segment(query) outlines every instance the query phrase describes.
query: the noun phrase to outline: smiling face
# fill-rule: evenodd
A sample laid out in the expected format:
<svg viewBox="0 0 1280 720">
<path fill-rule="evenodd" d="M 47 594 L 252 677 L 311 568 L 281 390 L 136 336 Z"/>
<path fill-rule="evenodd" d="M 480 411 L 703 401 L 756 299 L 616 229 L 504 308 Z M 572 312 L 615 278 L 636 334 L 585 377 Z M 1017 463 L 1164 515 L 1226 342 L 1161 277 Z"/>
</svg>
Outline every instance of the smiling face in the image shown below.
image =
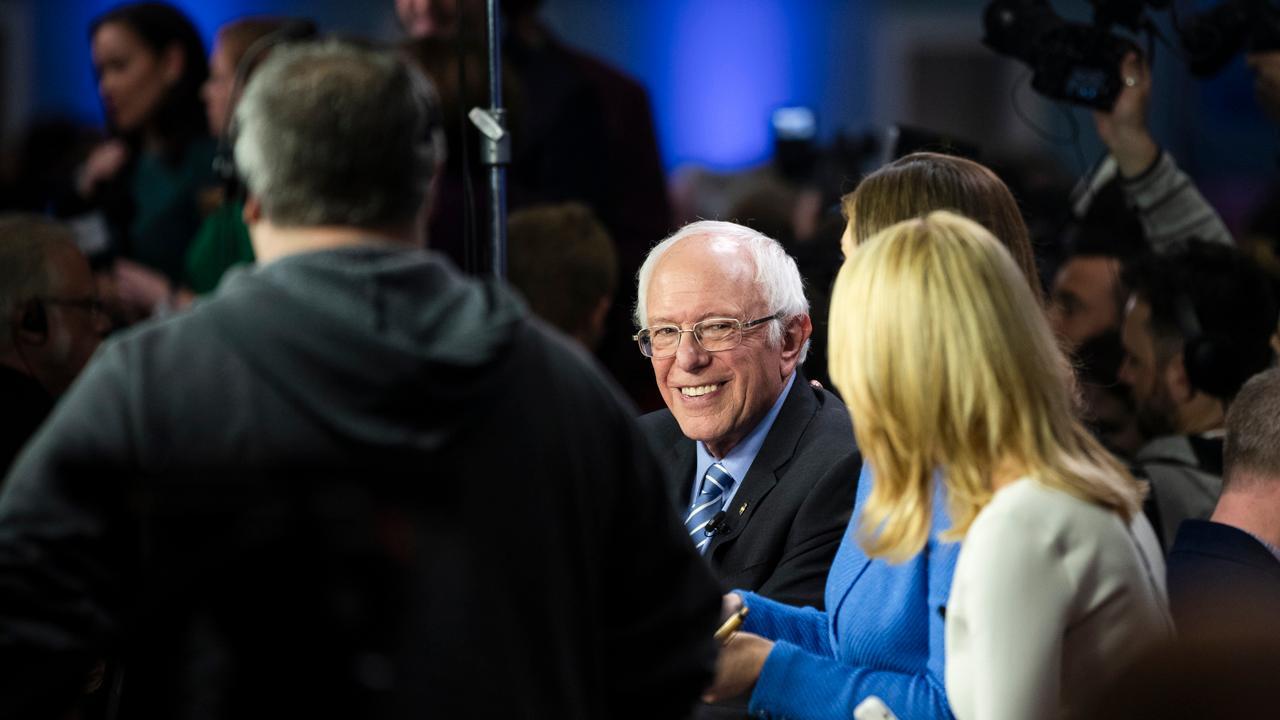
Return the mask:
<svg viewBox="0 0 1280 720">
<path fill-rule="evenodd" d="M 683 333 L 675 356 L 652 359 L 656 382 L 665 402 L 687 437 L 703 442 L 712 454 L 722 458 L 758 424 L 782 392 L 785 382 L 798 363 L 800 349 L 807 336 L 808 321 L 804 317 L 792 319 L 779 344 L 769 343 L 770 322 L 744 331 L 740 346 L 714 353 L 703 350 L 689 333 Z M 768 307 L 754 279 L 755 269 L 750 256 L 736 241 L 701 236 L 687 238 L 674 246 L 657 262 L 647 289 L 647 326 L 671 324 L 687 330 L 706 318 L 734 318 L 745 322 L 771 315 L 777 309 Z"/>
</svg>

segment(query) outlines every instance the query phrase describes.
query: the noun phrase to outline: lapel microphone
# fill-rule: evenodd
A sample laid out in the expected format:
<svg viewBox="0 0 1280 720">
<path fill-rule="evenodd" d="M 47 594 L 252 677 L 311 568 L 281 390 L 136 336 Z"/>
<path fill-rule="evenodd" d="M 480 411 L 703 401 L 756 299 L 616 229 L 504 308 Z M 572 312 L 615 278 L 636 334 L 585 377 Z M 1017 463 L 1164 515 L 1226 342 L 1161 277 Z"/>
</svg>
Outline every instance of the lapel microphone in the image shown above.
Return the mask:
<svg viewBox="0 0 1280 720">
<path fill-rule="evenodd" d="M 726 522 L 726 511 L 720 510 L 709 520 L 704 528 L 704 534 L 708 537 L 712 537 L 717 534 L 729 532 L 729 529 Z"/>
</svg>

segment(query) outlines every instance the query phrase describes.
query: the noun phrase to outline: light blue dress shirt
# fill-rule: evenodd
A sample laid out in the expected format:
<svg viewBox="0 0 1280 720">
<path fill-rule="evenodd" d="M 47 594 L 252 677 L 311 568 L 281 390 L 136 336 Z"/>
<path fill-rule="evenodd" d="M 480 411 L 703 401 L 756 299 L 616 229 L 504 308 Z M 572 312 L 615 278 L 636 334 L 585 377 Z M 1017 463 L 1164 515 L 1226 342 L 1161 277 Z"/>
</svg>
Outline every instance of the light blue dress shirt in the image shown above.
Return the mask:
<svg viewBox="0 0 1280 720">
<path fill-rule="evenodd" d="M 718 460 L 709 452 L 702 441 L 696 442 L 696 459 L 694 480 L 691 486 L 688 508 L 692 506 L 701 488 L 703 479 L 711 465 L 718 461 L 733 478 L 734 483 L 722 500 L 721 508 L 728 507 L 742 483 L 780 411 L 796 377 L 795 371 L 788 379 L 782 391 L 769 411 L 753 430 L 723 458 Z"/>
</svg>

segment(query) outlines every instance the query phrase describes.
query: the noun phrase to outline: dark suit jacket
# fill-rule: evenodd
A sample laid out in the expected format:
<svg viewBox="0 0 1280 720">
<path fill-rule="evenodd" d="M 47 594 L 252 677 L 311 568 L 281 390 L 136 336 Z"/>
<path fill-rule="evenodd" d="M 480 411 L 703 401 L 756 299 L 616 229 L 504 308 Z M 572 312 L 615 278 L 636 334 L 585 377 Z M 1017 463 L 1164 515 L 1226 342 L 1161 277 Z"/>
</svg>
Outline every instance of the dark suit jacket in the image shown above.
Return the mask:
<svg viewBox="0 0 1280 720">
<path fill-rule="evenodd" d="M 1215 633 L 1224 630 L 1246 630 L 1271 627 L 1280 613 L 1280 561 L 1253 536 L 1233 526 L 1205 520 L 1186 520 L 1181 525 L 1168 559 L 1168 585 L 1171 611 L 1180 634 Z"/>
<path fill-rule="evenodd" d="M 846 407 L 832 393 L 811 387 L 799 372 L 767 437 L 727 510 L 726 530 L 712 539 L 705 556 L 724 589 L 745 588 L 784 603 L 822 608 L 827 573 L 850 518 L 861 462 Z M 667 483 L 679 514 L 686 512 L 696 463 L 696 443 L 684 436 L 669 409 L 644 415 L 639 421 L 668 474 Z"/>
</svg>

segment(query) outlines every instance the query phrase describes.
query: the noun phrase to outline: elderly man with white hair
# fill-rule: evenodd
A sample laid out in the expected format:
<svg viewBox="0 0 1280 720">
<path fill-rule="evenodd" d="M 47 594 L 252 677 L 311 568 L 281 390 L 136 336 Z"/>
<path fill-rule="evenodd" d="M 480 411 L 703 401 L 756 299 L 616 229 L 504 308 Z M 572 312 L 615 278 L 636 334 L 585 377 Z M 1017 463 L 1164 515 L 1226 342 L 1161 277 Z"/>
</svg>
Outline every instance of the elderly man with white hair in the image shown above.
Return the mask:
<svg viewBox="0 0 1280 720">
<path fill-rule="evenodd" d="M 637 339 L 641 352 L 651 359 L 657 385 L 668 408 L 642 417 L 641 424 L 668 470 L 668 485 L 691 539 L 726 589 L 743 588 L 787 604 L 823 607 L 825 577 L 850 517 L 861 462 L 846 409 L 835 395 L 809 384 L 801 371 L 812 329 L 803 282 L 794 261 L 777 242 L 749 228 L 726 222 L 693 222 L 653 248 L 638 274 Z"/>
</svg>

